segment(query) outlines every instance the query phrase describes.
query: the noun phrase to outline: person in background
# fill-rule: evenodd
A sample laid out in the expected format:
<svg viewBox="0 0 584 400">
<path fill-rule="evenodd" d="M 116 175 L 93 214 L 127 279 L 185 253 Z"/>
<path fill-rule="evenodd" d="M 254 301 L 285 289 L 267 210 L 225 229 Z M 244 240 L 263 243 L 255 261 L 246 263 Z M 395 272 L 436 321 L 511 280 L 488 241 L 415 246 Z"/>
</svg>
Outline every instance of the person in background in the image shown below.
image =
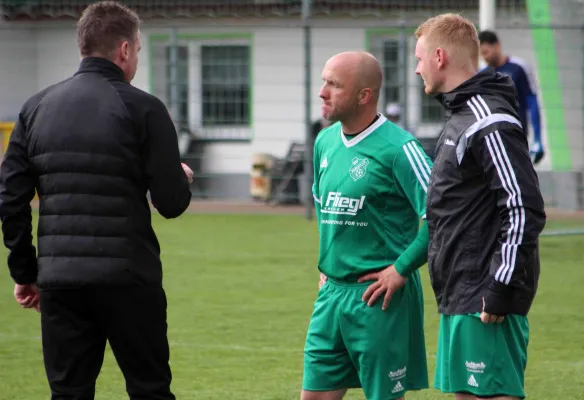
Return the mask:
<svg viewBox="0 0 584 400">
<path fill-rule="evenodd" d="M 319 119 L 315 121 L 312 125 L 312 132 L 313 138 L 315 141 L 320 132 L 329 126 L 330 126 L 330 122 L 323 118 L 319 118 Z"/>
<path fill-rule="evenodd" d="M 478 34 L 480 45 L 480 52 L 487 65 L 504 74 L 510 76 L 514 83 L 517 93 L 517 99 L 519 103 L 519 116 L 526 134 L 528 134 L 528 120 L 527 115 L 529 111 L 534 135 L 530 153 L 533 164 L 539 163 L 545 154 L 541 136 L 541 130 L 540 111 L 537 96 L 537 92 L 532 72 L 528 65 L 524 61 L 517 57 L 505 55 L 502 50 L 501 44 L 496 33 L 489 30 L 484 30 Z"/>
<path fill-rule="evenodd" d="M 402 111 L 401 106 L 397 103 L 388 103 L 386 107 L 386 110 L 385 115 L 388 120 L 398 125 L 403 126 L 400 123 L 402 115 Z"/>
</svg>

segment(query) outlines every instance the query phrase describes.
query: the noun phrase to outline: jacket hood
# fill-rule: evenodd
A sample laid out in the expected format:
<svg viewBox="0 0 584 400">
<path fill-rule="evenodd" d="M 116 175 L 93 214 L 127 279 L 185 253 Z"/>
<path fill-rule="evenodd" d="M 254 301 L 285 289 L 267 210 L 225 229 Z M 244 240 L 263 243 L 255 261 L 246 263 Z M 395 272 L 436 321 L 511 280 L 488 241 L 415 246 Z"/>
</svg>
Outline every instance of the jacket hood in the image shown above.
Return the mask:
<svg viewBox="0 0 584 400">
<path fill-rule="evenodd" d="M 514 110 L 518 110 L 518 105 L 516 97 L 516 90 L 513 82 L 511 78 L 496 71 L 489 66 L 451 91 L 436 96 L 437 100 L 443 105 L 445 109 L 454 112 L 460 108 L 466 107 L 466 103 L 472 96 L 479 95 L 486 95 L 495 96 L 506 101 Z"/>
</svg>

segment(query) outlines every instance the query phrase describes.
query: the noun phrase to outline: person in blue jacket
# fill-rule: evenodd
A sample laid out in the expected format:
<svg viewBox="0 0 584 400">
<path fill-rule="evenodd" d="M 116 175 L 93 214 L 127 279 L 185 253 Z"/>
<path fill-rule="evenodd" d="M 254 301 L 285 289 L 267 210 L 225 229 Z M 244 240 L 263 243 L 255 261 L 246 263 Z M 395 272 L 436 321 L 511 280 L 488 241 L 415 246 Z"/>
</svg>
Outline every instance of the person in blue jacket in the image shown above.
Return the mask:
<svg viewBox="0 0 584 400">
<path fill-rule="evenodd" d="M 529 112 L 534 134 L 533 141 L 530 151 L 532 161 L 535 165 L 540 162 L 544 155 L 544 150 L 541 135 L 540 111 L 536 92 L 535 81 L 529 67 L 524 61 L 519 58 L 505 55 L 502 50 L 498 35 L 494 32 L 489 30 L 485 30 L 479 33 L 480 49 L 481 55 L 488 66 L 493 68 L 497 71 L 510 76 L 514 82 L 516 87 L 520 118 L 526 134 L 528 134 L 528 122 L 527 113 Z"/>
</svg>

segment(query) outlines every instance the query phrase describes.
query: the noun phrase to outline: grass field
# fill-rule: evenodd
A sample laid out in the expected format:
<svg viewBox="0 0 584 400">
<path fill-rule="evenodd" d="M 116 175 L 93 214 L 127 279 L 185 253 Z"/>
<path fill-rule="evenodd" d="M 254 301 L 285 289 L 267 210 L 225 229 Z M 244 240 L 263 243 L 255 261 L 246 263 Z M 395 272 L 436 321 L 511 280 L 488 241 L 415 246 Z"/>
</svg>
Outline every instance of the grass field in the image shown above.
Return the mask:
<svg viewBox="0 0 584 400">
<path fill-rule="evenodd" d="M 155 227 L 162 247 L 168 305 L 169 334 L 174 391 L 178 399 L 224 400 L 229 399 L 262 400 L 298 400 L 301 385 L 304 335 L 317 291 L 318 272 L 315 267 L 318 245 L 315 223 L 304 220 L 301 216 L 213 215 L 188 214 L 175 221 L 167 221 L 155 215 Z M 542 274 L 539 293 L 531 313 L 531 338 L 526 382 L 529 399 L 584 399 L 584 317 L 581 309 L 584 304 L 584 235 L 542 238 Z M 0 276 L 0 400 L 38 400 L 50 398 L 43 367 L 40 340 L 39 313 L 18 308 L 12 296 L 13 285 L 6 268 Z M 122 377 L 109 350 L 99 379 L 96 399 L 104 400 L 127 399 Z M 434 368 L 438 318 L 425 267 L 422 272 L 425 289 L 427 350 L 431 382 Z M 408 399 L 443 399 L 448 398 L 432 389 L 407 395 Z M 584 226 L 584 221 L 549 223 L 549 228 Z M 364 399 L 360 391 L 350 391 L 348 399 Z M 6 250 L 2 247 L 0 259 L 6 261 Z"/>
</svg>

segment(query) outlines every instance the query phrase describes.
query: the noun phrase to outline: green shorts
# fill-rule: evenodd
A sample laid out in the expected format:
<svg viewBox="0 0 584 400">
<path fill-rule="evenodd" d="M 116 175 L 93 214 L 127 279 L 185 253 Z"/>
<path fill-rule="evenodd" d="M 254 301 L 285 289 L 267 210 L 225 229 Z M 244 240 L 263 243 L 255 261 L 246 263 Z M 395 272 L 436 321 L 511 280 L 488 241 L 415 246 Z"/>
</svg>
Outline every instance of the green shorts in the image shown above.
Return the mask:
<svg viewBox="0 0 584 400">
<path fill-rule="evenodd" d="M 483 324 L 478 313 L 462 315 L 441 315 L 434 387 L 446 393 L 457 393 L 468 392 L 480 397 L 495 396 L 508 396 L 524 398 L 524 372 L 526 367 L 529 326 L 527 316 L 507 315 L 501 324 Z"/>
<path fill-rule="evenodd" d="M 384 312 L 381 307 L 384 298 L 379 298 L 371 308 L 361 299 L 370 282 L 362 283 L 340 283 L 329 279 L 320 290 L 309 325 L 306 339 L 304 359 L 303 389 L 309 391 L 328 391 L 362 387 L 367 398 L 388 400 L 401 397 L 409 390 L 421 390 L 429 387 L 423 321 L 423 297 L 419 274 L 416 270 L 411 276 L 404 287 L 393 295 L 388 308 Z"/>
</svg>

